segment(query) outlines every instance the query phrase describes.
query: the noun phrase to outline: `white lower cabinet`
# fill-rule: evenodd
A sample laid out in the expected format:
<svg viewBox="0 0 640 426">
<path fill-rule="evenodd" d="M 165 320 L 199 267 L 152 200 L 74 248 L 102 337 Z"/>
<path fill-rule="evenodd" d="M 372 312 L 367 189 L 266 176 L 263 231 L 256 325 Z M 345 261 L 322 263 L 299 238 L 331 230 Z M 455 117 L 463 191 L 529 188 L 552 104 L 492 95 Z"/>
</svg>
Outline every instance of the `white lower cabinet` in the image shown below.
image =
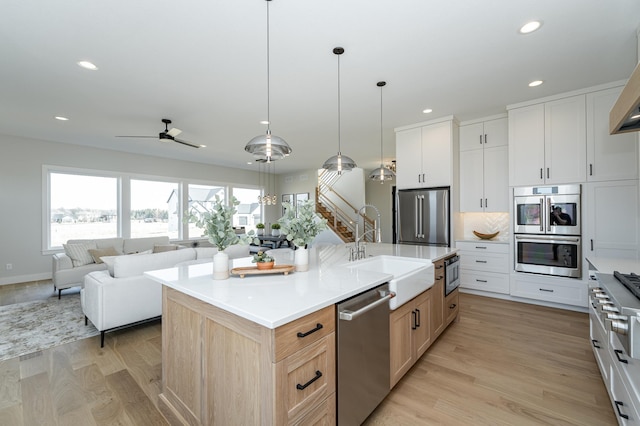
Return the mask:
<svg viewBox="0 0 640 426">
<path fill-rule="evenodd" d="M 457 241 L 456 245 L 459 250 L 460 260 L 460 287 L 463 289 L 470 289 L 497 293 L 508 294 L 510 289 L 509 280 L 509 247 L 507 243 L 502 243 L 466 241 Z"/>
<path fill-rule="evenodd" d="M 547 277 L 535 274 L 518 273 L 512 275 L 510 282 L 510 294 L 513 296 L 533 299 L 550 302 L 576 306 L 587 307 L 588 292 L 587 285 L 583 280 L 568 278 Z"/>
</svg>

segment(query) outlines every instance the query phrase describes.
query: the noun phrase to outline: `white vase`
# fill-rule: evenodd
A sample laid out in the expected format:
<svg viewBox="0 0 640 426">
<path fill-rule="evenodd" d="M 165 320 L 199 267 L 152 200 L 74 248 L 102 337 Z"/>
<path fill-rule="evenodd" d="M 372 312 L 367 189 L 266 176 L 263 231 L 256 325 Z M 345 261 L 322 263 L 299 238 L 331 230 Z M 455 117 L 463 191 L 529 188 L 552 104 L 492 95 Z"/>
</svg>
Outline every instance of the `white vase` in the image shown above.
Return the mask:
<svg viewBox="0 0 640 426">
<path fill-rule="evenodd" d="M 229 278 L 229 258 L 228 254 L 220 251 L 213 256 L 213 279 L 218 280 L 223 280 Z"/>
<path fill-rule="evenodd" d="M 278 229 L 272 229 L 271 233 L 273 237 L 277 237 L 280 236 L 280 230 Z"/>
<path fill-rule="evenodd" d="M 296 272 L 304 272 L 308 271 L 309 267 L 309 249 L 302 247 L 298 247 L 294 252 L 294 263 Z"/>
</svg>

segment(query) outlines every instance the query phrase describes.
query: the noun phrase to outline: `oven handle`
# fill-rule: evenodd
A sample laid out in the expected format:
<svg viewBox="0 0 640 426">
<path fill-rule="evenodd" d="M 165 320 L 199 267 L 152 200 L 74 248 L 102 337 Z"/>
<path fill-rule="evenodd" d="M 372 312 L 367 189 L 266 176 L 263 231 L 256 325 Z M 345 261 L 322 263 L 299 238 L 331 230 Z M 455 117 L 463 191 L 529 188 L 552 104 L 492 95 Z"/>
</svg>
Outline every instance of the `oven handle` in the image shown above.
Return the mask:
<svg viewBox="0 0 640 426">
<path fill-rule="evenodd" d="M 581 238 L 575 237 L 570 237 L 554 236 L 550 238 L 547 236 L 523 235 L 515 235 L 515 239 L 524 241 L 528 240 L 539 241 L 545 241 L 550 243 L 559 242 L 572 242 L 579 243 Z"/>
<path fill-rule="evenodd" d="M 540 197 L 540 232 L 544 232 L 544 224 L 546 221 L 547 220 L 545 211 L 544 210 L 544 199 Z"/>
<path fill-rule="evenodd" d="M 549 198 L 547 198 L 547 210 L 545 214 L 545 221 L 547 221 L 547 231 L 550 232 L 551 232 L 551 199 Z"/>
</svg>

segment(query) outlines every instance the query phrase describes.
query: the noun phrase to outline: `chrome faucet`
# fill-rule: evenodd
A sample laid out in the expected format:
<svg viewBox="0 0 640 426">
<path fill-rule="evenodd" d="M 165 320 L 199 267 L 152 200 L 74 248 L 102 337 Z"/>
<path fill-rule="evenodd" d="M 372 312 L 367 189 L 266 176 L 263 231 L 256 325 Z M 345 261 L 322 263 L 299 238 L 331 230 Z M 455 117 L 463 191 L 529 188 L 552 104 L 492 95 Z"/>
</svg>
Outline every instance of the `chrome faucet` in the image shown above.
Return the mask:
<svg viewBox="0 0 640 426">
<path fill-rule="evenodd" d="M 349 261 L 351 261 L 366 258 L 366 246 L 364 245 L 360 246 L 360 242 L 367 234 L 372 232 L 375 233 L 375 241 L 379 243 L 381 242 L 381 235 L 380 222 L 381 216 L 379 211 L 374 205 L 368 204 L 364 204 L 357 212 L 358 217 L 356 221 L 356 230 L 355 242 L 354 247 L 351 248 Z M 359 219 L 362 212 L 368 207 L 374 209 L 377 215 L 376 220 L 374 223 L 374 229 L 365 232 L 361 235 L 359 235 Z M 363 228 L 364 231 L 364 225 Z"/>
</svg>

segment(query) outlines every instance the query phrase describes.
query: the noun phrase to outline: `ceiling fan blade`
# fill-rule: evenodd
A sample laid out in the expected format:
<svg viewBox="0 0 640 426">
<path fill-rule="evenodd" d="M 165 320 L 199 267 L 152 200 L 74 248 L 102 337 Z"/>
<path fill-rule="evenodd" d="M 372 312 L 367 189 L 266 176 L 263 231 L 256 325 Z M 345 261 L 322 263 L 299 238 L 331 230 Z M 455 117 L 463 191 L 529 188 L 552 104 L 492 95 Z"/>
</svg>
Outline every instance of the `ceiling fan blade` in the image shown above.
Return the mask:
<svg viewBox="0 0 640 426">
<path fill-rule="evenodd" d="M 174 137 L 178 136 L 178 135 L 183 132 L 181 130 L 176 128 L 171 128 L 173 129 L 169 129 L 166 133 L 171 136 Z"/>
<path fill-rule="evenodd" d="M 177 139 L 174 138 L 173 140 L 178 143 L 195 148 L 201 148 L 201 145 L 191 143 L 183 140 Z"/>
<path fill-rule="evenodd" d="M 123 138 L 157 138 L 157 136 L 139 135 L 118 135 L 114 137 Z"/>
</svg>

